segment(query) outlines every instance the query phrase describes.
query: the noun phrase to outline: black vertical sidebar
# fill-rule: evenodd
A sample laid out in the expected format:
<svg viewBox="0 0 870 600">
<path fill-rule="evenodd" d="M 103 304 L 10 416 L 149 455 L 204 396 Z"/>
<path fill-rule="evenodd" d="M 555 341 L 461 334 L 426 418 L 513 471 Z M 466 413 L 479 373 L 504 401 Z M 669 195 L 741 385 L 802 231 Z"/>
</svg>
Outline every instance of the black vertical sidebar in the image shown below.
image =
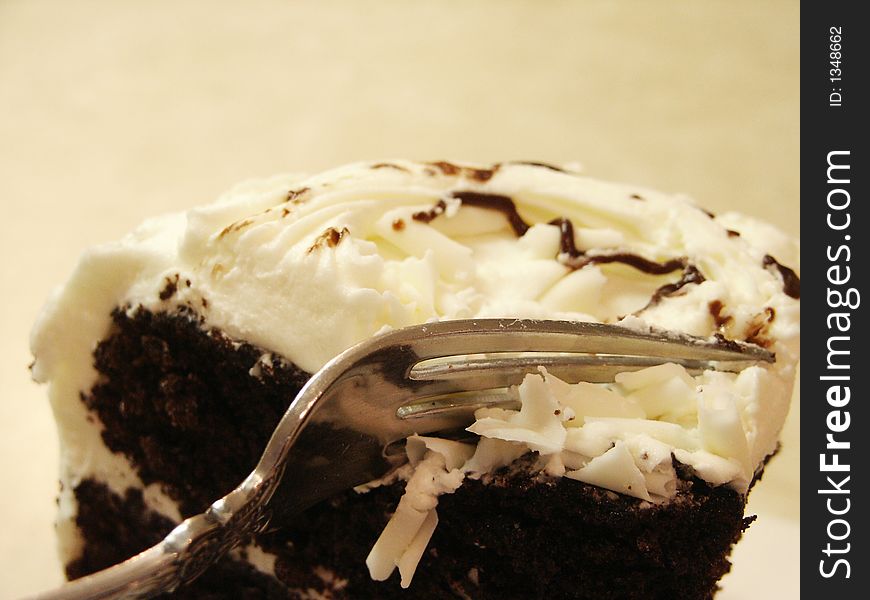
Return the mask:
<svg viewBox="0 0 870 600">
<path fill-rule="evenodd" d="M 869 107 L 866 80 L 870 73 L 867 51 L 870 24 L 857 14 L 863 3 L 819 2 L 801 4 L 801 193 L 802 241 L 801 494 L 801 592 L 806 598 L 855 599 L 868 597 L 870 574 L 870 533 L 867 529 L 870 447 L 870 369 L 866 312 L 870 309 L 870 292 L 866 284 L 870 254 L 867 249 L 868 213 L 868 119 Z"/>
</svg>

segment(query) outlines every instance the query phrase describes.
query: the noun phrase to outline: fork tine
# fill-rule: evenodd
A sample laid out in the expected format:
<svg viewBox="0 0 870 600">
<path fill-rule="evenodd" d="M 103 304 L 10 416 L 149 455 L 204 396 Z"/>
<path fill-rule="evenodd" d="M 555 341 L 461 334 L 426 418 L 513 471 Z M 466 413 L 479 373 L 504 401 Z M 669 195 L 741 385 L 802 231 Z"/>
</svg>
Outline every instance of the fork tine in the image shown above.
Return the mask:
<svg viewBox="0 0 870 600">
<path fill-rule="evenodd" d="M 413 340 L 413 348 L 420 360 L 463 354 L 507 352 L 566 352 L 661 357 L 660 363 L 677 359 L 696 360 L 743 361 L 748 360 L 770 362 L 776 360 L 773 353 L 759 346 L 731 341 L 712 341 L 694 337 L 662 332 L 643 333 L 613 325 L 596 323 L 503 319 L 480 319 L 472 320 L 439 322 L 426 325 L 424 337 Z"/>
<path fill-rule="evenodd" d="M 553 375 L 569 382 L 584 381 L 594 383 L 612 382 L 618 373 L 637 370 L 670 362 L 681 365 L 694 375 L 713 368 L 722 371 L 738 371 L 750 364 L 746 361 L 730 361 L 726 363 L 680 359 L 667 361 L 652 356 L 610 356 L 585 355 L 539 356 L 530 355 L 521 357 L 474 359 L 454 358 L 440 360 L 437 364 L 415 366 L 411 371 L 410 378 L 414 382 L 414 394 L 419 397 L 465 391 L 480 390 L 519 384 L 526 374 L 537 372 L 538 366 L 543 366 Z"/>
<path fill-rule="evenodd" d="M 460 394 L 428 400 L 415 401 L 397 408 L 396 415 L 399 419 L 414 422 L 413 428 L 415 433 L 423 434 L 448 428 L 464 428 L 473 418 L 474 412 L 479 408 L 496 406 L 502 408 L 509 408 L 516 409 L 520 408 L 517 396 L 509 389 L 500 389 L 483 392 Z"/>
</svg>

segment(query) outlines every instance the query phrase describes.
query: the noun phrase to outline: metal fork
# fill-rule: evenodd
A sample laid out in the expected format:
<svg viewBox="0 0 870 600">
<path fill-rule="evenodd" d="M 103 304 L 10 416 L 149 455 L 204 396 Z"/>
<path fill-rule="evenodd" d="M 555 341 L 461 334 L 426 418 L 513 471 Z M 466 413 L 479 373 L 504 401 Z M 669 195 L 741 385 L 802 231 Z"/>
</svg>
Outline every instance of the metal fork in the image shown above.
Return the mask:
<svg viewBox="0 0 870 600">
<path fill-rule="evenodd" d="M 256 468 L 237 488 L 210 506 L 205 512 L 182 522 L 159 544 L 122 563 L 39 596 L 35 600 L 145 598 L 172 591 L 196 578 L 228 551 L 267 527 L 273 516 L 289 517 L 336 493 L 383 476 L 404 461 L 398 442 L 411 435 L 454 430 L 471 424 L 474 411 L 482 406 L 513 404 L 516 397 L 505 390 L 541 365 L 558 377 L 571 381 L 611 382 L 615 374 L 669 362 L 678 363 L 695 372 L 710 369 L 737 371 L 758 362 L 774 362 L 773 353 L 754 345 L 659 332 L 642 333 L 612 325 L 558 321 L 481 319 L 451 321 L 408 327 L 365 341 L 339 355 L 316 373 L 300 391 L 277 426 Z"/>
</svg>

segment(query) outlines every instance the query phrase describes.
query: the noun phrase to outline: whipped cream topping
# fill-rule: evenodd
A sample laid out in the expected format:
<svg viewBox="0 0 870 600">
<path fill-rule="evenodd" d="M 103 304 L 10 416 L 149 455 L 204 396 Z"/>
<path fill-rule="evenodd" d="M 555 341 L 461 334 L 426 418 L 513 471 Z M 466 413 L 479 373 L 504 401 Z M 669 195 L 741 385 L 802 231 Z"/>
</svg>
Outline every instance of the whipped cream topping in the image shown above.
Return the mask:
<svg viewBox="0 0 870 600">
<path fill-rule="evenodd" d="M 685 198 L 595 180 L 532 165 L 512 164 L 490 169 L 395 161 L 344 167 L 313 177 L 285 176 L 241 186 L 211 205 L 149 221 L 122 241 L 98 247 L 86 253 L 72 280 L 46 311 L 33 337 L 37 379 L 50 379 L 54 368 L 66 359 L 68 345 L 91 345 L 106 331 L 105 309 L 119 305 L 159 309 L 187 303 L 212 326 L 273 351 L 311 373 L 349 346 L 384 330 L 437 319 L 508 316 L 614 322 L 639 310 L 647 323 L 704 336 L 720 330 L 729 338 L 745 338 L 767 306 L 777 311 L 770 337 L 783 340 L 796 337 L 797 304 L 783 293 L 781 277 L 762 265 L 767 247 L 748 243 L 752 230 L 765 227 L 747 219 L 728 223 L 750 233 L 737 236 Z M 644 310 L 656 290 L 681 278 L 679 269 L 654 275 L 621 262 L 591 262 L 582 268 L 569 267 L 556 218 L 571 221 L 575 247 L 589 255 L 630 253 L 658 263 L 684 258 L 703 274 L 703 282 L 686 286 Z M 463 191 L 501 197 L 511 201 L 528 228 L 520 237 L 505 213 L 461 200 Z M 72 313 L 87 317 L 94 331 L 62 331 L 56 321 Z M 776 241 L 776 258 L 796 270 L 797 251 Z M 722 301 L 727 321 L 720 327 L 713 322 L 707 304 Z M 160 298 L 170 282 L 179 282 L 170 298 Z M 428 219 L 414 215 L 429 215 L 441 200 L 446 206 Z M 46 341 L 61 333 L 61 345 Z"/>
<path fill-rule="evenodd" d="M 631 381 L 617 382 L 627 399 L 618 414 L 583 413 L 583 430 L 600 433 L 580 441 L 574 427 L 539 419 L 537 413 L 483 414 L 474 426 L 483 439 L 462 472 L 484 472 L 515 459 L 520 447 L 552 457 L 551 472 L 580 473 L 607 488 L 610 468 L 627 468 L 637 444 L 616 434 L 640 423 L 666 423 L 684 432 L 694 405 L 708 446 L 664 441 L 646 429 L 638 432 L 694 456 L 690 463 L 703 478 L 739 487 L 774 447 L 787 410 L 799 348 L 798 245 L 771 227 L 737 214 L 712 217 L 687 199 L 629 185 L 606 183 L 544 165 L 509 163 L 488 167 L 455 164 L 394 161 L 345 166 L 311 177 L 289 175 L 241 185 L 210 205 L 149 220 L 122 240 L 87 250 L 69 282 L 52 297 L 32 333 L 33 378 L 47 383 L 61 438 L 65 509 L 59 527 L 66 557 L 76 555 L 72 490 L 83 477 L 97 478 L 118 492 L 143 485 L 125 459 L 108 451 L 100 438 L 100 429 L 79 398 L 96 382 L 92 351 L 110 332 L 112 309 L 164 311 L 183 309 L 198 316 L 205 326 L 264 348 L 264 364 L 277 355 L 311 373 L 355 343 L 396 327 L 444 319 L 487 317 L 546 318 L 617 323 L 641 330 L 654 326 L 701 336 L 716 335 L 764 344 L 777 354 L 777 362 L 757 375 L 719 382 L 707 393 L 679 397 L 631 389 Z M 152 493 L 154 509 L 173 517 L 178 511 L 171 500 Z M 747 440 L 745 455 L 731 454 L 740 436 L 733 423 L 737 413 Z M 660 465 L 642 473 L 650 499 L 667 489 L 648 478 Z M 663 389 L 698 386 L 673 376 Z M 614 388 L 588 393 L 604 404 Z M 738 411 L 727 412 L 728 398 L 737 398 Z M 609 438 L 614 448 L 592 453 Z M 583 465 L 565 452 L 591 459 Z M 559 387 L 549 377 L 539 385 Z M 508 439 L 522 429 L 527 438 Z"/>
</svg>

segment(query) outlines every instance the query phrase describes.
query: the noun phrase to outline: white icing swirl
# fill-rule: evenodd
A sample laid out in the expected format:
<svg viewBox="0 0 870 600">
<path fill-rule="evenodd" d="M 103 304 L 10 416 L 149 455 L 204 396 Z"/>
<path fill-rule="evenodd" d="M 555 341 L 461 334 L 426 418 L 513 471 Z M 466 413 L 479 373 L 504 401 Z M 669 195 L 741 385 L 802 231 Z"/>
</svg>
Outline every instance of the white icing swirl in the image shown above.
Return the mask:
<svg viewBox="0 0 870 600">
<path fill-rule="evenodd" d="M 645 323 L 705 336 L 716 330 L 707 307 L 712 300 L 722 301 L 729 319 L 726 328 L 730 337 L 742 337 L 767 306 L 776 310 L 771 336 L 795 348 L 798 304 L 783 294 L 781 279 L 760 264 L 767 250 L 727 234 L 727 229 L 685 199 L 526 165 L 502 165 L 485 183 L 461 174 L 444 175 L 437 167 L 395 160 L 392 167 L 348 166 L 312 178 L 282 177 L 239 187 L 215 204 L 151 221 L 120 242 L 88 251 L 75 276 L 54 305 L 50 305 L 34 336 L 37 376 L 47 380 L 68 344 L 83 343 L 72 339 L 59 346 L 44 341 L 58 332 L 57 321 L 73 310 L 104 326 L 105 307 L 124 303 L 158 309 L 168 304 L 190 303 L 211 325 L 270 350 L 312 372 L 345 348 L 384 330 L 437 319 L 500 316 L 612 321 L 645 307 L 655 289 L 678 278 L 679 273 L 653 277 L 623 264 L 591 265 L 575 271 L 558 262 L 559 230 L 548 221 L 562 216 L 574 222 L 576 245 L 582 250 L 635 253 L 654 261 L 685 257 L 702 271 L 706 279 L 642 312 Z M 412 217 L 460 189 L 509 196 L 532 229 L 518 238 L 501 212 L 449 202 L 445 213 L 426 224 Z M 159 293 L 176 275 L 183 284 L 169 301 L 160 300 Z M 758 227 L 751 220 L 728 221 L 749 232 Z M 91 344 L 102 331 L 86 336 Z M 330 233 L 341 238 L 331 247 Z"/>
</svg>

